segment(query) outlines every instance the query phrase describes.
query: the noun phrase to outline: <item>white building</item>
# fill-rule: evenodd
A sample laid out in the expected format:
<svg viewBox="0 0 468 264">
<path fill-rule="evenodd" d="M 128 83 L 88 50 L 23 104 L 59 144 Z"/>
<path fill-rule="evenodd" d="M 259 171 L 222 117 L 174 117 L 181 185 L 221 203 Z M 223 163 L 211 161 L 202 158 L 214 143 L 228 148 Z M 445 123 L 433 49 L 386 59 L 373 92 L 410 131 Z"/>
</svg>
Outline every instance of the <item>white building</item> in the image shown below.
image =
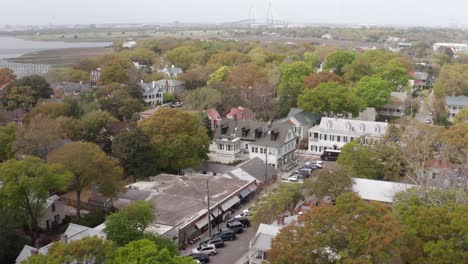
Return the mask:
<svg viewBox="0 0 468 264">
<path fill-rule="evenodd" d="M 216 156 L 223 157 L 229 162 L 241 159 L 240 156 L 244 155 L 250 159 L 257 157 L 274 167 L 279 168 L 293 160 L 297 144 L 297 137 L 294 132 L 293 126 L 287 123 L 283 123 L 270 125 L 268 123 L 249 120 L 245 120 L 223 119 L 215 132 L 214 140 Z"/>
<path fill-rule="evenodd" d="M 339 150 L 346 144 L 355 139 L 363 137 L 364 143 L 366 144 L 370 144 L 386 133 L 388 123 L 384 122 L 379 122 L 358 120 L 323 117 L 319 126 L 315 126 L 309 130 L 309 142 L 308 149 L 310 153 L 320 155 L 327 149 L 332 149 Z"/>
<path fill-rule="evenodd" d="M 164 93 L 170 93 L 175 95 L 177 94 L 181 94 L 184 89 L 184 83 L 181 81 L 175 80 L 161 79 L 163 80 L 154 81 L 150 83 L 144 83 L 142 79 L 140 85 L 143 91 L 143 98 L 146 104 L 153 105 L 159 105 L 163 104 L 164 100 Z"/>
<path fill-rule="evenodd" d="M 452 50 L 454 54 L 463 53 L 468 53 L 468 45 L 463 43 L 435 43 L 434 45 L 433 43 L 433 48 L 434 52 L 438 52 L 439 49 L 443 47 L 448 48 L 449 48 Z"/>
<path fill-rule="evenodd" d="M 134 48 L 137 44 L 137 42 L 132 40 L 125 42 L 122 44 L 122 48 L 130 48 L 128 49 Z"/>
<path fill-rule="evenodd" d="M 65 204 L 61 201 L 59 196 L 53 195 L 47 199 L 46 205 L 42 214 L 41 219 L 37 222 L 42 229 L 47 230 L 54 228 L 56 225 L 60 225 L 65 217 L 66 213 Z"/>
<path fill-rule="evenodd" d="M 448 115 L 448 120 L 452 122 L 454 118 L 463 108 L 468 107 L 468 97 L 466 96 L 446 96 L 445 98 L 446 108 Z"/>
<path fill-rule="evenodd" d="M 181 68 L 177 67 L 174 66 L 176 65 L 171 65 L 170 67 L 166 65 L 163 69 L 157 71 L 169 77 L 174 77 L 174 78 L 183 73 L 183 70 Z"/>
</svg>

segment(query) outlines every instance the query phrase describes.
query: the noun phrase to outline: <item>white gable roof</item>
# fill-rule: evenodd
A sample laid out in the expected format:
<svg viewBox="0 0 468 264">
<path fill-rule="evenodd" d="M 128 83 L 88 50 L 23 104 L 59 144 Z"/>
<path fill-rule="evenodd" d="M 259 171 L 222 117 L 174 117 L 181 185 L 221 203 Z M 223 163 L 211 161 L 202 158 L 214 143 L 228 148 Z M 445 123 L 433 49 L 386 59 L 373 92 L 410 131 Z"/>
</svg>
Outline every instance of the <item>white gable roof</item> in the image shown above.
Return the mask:
<svg viewBox="0 0 468 264">
<path fill-rule="evenodd" d="M 332 133 L 338 133 L 354 135 L 360 136 L 361 135 L 368 135 L 376 137 L 383 136 L 381 135 L 385 134 L 388 126 L 388 122 L 380 122 L 348 119 L 334 118 L 323 117 L 321 121 L 320 125 L 312 128 L 311 131 L 315 132 L 318 131 L 325 133 L 329 132 Z"/>
<path fill-rule="evenodd" d="M 389 203 L 393 203 L 393 200 L 396 193 L 409 189 L 417 185 L 401 183 L 375 180 L 359 178 L 353 178 L 354 183 L 351 189 L 358 194 L 362 199 L 373 201 L 377 201 Z"/>
</svg>

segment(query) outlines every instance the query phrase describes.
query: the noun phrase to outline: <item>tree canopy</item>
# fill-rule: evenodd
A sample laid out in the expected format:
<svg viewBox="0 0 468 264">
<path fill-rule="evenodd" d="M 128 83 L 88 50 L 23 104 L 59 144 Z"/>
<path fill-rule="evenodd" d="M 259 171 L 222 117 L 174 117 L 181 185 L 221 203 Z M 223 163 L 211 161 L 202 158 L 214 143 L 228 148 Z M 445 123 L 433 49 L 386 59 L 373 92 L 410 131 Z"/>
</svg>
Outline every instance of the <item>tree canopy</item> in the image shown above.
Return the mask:
<svg viewBox="0 0 468 264">
<path fill-rule="evenodd" d="M 373 107 L 377 108 L 382 107 L 387 103 L 391 95 L 391 93 L 394 89 L 393 84 L 379 77 L 375 76 L 365 76 L 357 82 L 354 88 L 356 95 L 364 101 L 368 107 Z"/>
<path fill-rule="evenodd" d="M 5 126 L 0 126 L 0 160 L 7 160 L 11 158 L 13 158 L 14 153 L 13 152 L 13 143 L 15 139 L 17 128 L 15 124 L 14 123 L 10 123 Z"/>
<path fill-rule="evenodd" d="M 304 188 L 308 194 L 317 196 L 316 197 L 320 200 L 327 196 L 328 196 L 333 200 L 337 198 L 341 194 L 351 191 L 352 182 L 353 183 L 348 171 L 344 168 L 339 167 L 339 168 L 333 170 L 327 169 L 320 170 L 313 173 L 313 177 L 307 179 L 304 183 Z"/>
<path fill-rule="evenodd" d="M 352 63 L 356 58 L 357 57 L 355 53 L 350 51 L 346 51 L 338 50 L 330 55 L 326 58 L 324 66 L 324 70 L 329 70 L 335 73 L 340 76 L 343 76 L 344 72 L 343 73 L 343 68 L 348 65 Z"/>
<path fill-rule="evenodd" d="M 140 112 L 143 108 L 143 104 L 137 99 L 132 96 L 129 92 L 129 87 L 125 85 L 114 83 L 101 87 L 97 92 L 97 98 L 101 109 L 107 111 L 115 117 L 120 120 L 127 120 L 131 118 L 134 113 Z"/>
<path fill-rule="evenodd" d="M 314 88 L 321 84 L 321 83 L 332 82 L 343 83 L 343 78 L 339 76 L 332 72 L 323 71 L 318 73 L 313 73 L 307 76 L 304 80 L 304 88 L 308 88 L 309 89 Z"/>
<path fill-rule="evenodd" d="M 445 64 L 442 68 L 435 84 L 435 88 L 439 88 L 443 91 L 444 95 L 450 96 L 454 96 L 463 95 L 468 96 L 468 64 Z"/>
<path fill-rule="evenodd" d="M 192 90 L 185 93 L 184 98 L 184 103 L 188 109 L 200 111 L 203 110 L 208 110 L 208 109 L 216 106 L 221 103 L 222 97 L 221 92 L 215 89 L 208 87 L 204 87 Z"/>
</svg>

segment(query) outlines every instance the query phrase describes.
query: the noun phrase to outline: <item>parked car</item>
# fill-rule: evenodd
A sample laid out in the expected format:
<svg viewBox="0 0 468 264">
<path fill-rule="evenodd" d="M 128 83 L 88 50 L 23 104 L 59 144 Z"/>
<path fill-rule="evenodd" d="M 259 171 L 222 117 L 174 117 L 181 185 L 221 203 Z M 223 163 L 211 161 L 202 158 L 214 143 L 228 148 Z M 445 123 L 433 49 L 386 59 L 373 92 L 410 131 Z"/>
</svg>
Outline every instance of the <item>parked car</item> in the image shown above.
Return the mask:
<svg viewBox="0 0 468 264">
<path fill-rule="evenodd" d="M 321 156 L 320 156 L 322 160 L 329 161 L 336 161 L 338 158 L 341 152 L 340 150 L 334 150 L 328 149 L 326 150 L 325 150 Z"/>
<path fill-rule="evenodd" d="M 250 215 L 250 213 L 249 209 L 243 209 L 241 213 L 235 216 L 235 218 L 240 217 L 245 217 Z"/>
<path fill-rule="evenodd" d="M 242 223 L 244 227 L 244 228 L 249 227 L 250 227 L 250 219 L 249 221 L 248 217 L 244 216 L 235 216 L 235 219 L 228 221 L 228 223 L 231 221 L 238 221 Z"/>
<path fill-rule="evenodd" d="M 212 244 L 217 248 L 225 247 L 224 246 L 224 241 L 221 237 L 217 236 L 214 236 L 210 239 L 208 239 L 204 241 L 200 242 L 199 246 L 205 245 L 208 244 Z"/>
<path fill-rule="evenodd" d="M 195 261 L 196 260 L 202 263 L 209 263 L 209 256 L 207 254 L 201 253 L 193 253 L 188 256 L 192 257 Z"/>
<path fill-rule="evenodd" d="M 221 237 L 222 240 L 226 241 L 231 240 L 235 240 L 236 238 L 236 233 L 229 229 L 224 229 L 222 230 L 221 230 L 212 236 L 212 239 L 215 236 L 217 236 Z"/>
<path fill-rule="evenodd" d="M 243 224 L 239 221 L 230 221 L 232 222 L 228 222 L 226 225 L 227 228 L 235 232 L 236 234 L 241 233 L 243 232 L 243 228 L 244 228 Z"/>
<path fill-rule="evenodd" d="M 211 244 L 205 244 L 203 245 L 202 245 L 197 248 L 192 250 L 192 253 L 201 253 L 209 255 L 215 255 L 217 253 L 215 245 Z"/>
<path fill-rule="evenodd" d="M 298 174 L 302 175 L 306 177 L 309 177 L 313 171 L 313 169 L 309 168 L 301 168 L 298 172 Z"/>
<path fill-rule="evenodd" d="M 289 177 L 288 176 L 288 181 L 291 182 L 297 182 L 298 180 L 298 175 L 296 174 L 294 175 L 293 175 Z"/>
</svg>

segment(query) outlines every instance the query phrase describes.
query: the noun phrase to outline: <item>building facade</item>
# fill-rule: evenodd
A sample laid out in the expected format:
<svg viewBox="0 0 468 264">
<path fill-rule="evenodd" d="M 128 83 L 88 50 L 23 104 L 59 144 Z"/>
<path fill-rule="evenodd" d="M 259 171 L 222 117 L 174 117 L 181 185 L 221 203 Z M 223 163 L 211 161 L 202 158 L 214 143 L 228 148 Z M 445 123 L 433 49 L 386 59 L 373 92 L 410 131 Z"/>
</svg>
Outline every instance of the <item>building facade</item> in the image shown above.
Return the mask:
<svg viewBox="0 0 468 264">
<path fill-rule="evenodd" d="M 384 122 L 378 122 L 357 120 L 334 118 L 322 118 L 320 125 L 314 127 L 309 130 L 309 142 L 308 149 L 310 153 L 319 155 L 328 149 L 340 150 L 344 145 L 355 139 L 363 138 L 365 144 L 371 144 L 377 140 L 386 133 L 388 123 Z"/>
<path fill-rule="evenodd" d="M 447 113 L 448 113 L 448 120 L 452 123 L 454 118 L 463 108 L 468 107 L 468 97 L 466 96 L 446 96 L 445 100 Z"/>
<path fill-rule="evenodd" d="M 184 83 L 177 80 L 172 80 L 164 79 L 162 80 L 154 81 L 150 83 L 145 83 L 141 81 L 140 85 L 143 91 L 143 98 L 146 104 L 151 105 L 159 105 L 163 104 L 164 100 L 164 94 L 168 93 L 173 94 L 176 96 L 182 93 L 184 89 Z"/>
</svg>

